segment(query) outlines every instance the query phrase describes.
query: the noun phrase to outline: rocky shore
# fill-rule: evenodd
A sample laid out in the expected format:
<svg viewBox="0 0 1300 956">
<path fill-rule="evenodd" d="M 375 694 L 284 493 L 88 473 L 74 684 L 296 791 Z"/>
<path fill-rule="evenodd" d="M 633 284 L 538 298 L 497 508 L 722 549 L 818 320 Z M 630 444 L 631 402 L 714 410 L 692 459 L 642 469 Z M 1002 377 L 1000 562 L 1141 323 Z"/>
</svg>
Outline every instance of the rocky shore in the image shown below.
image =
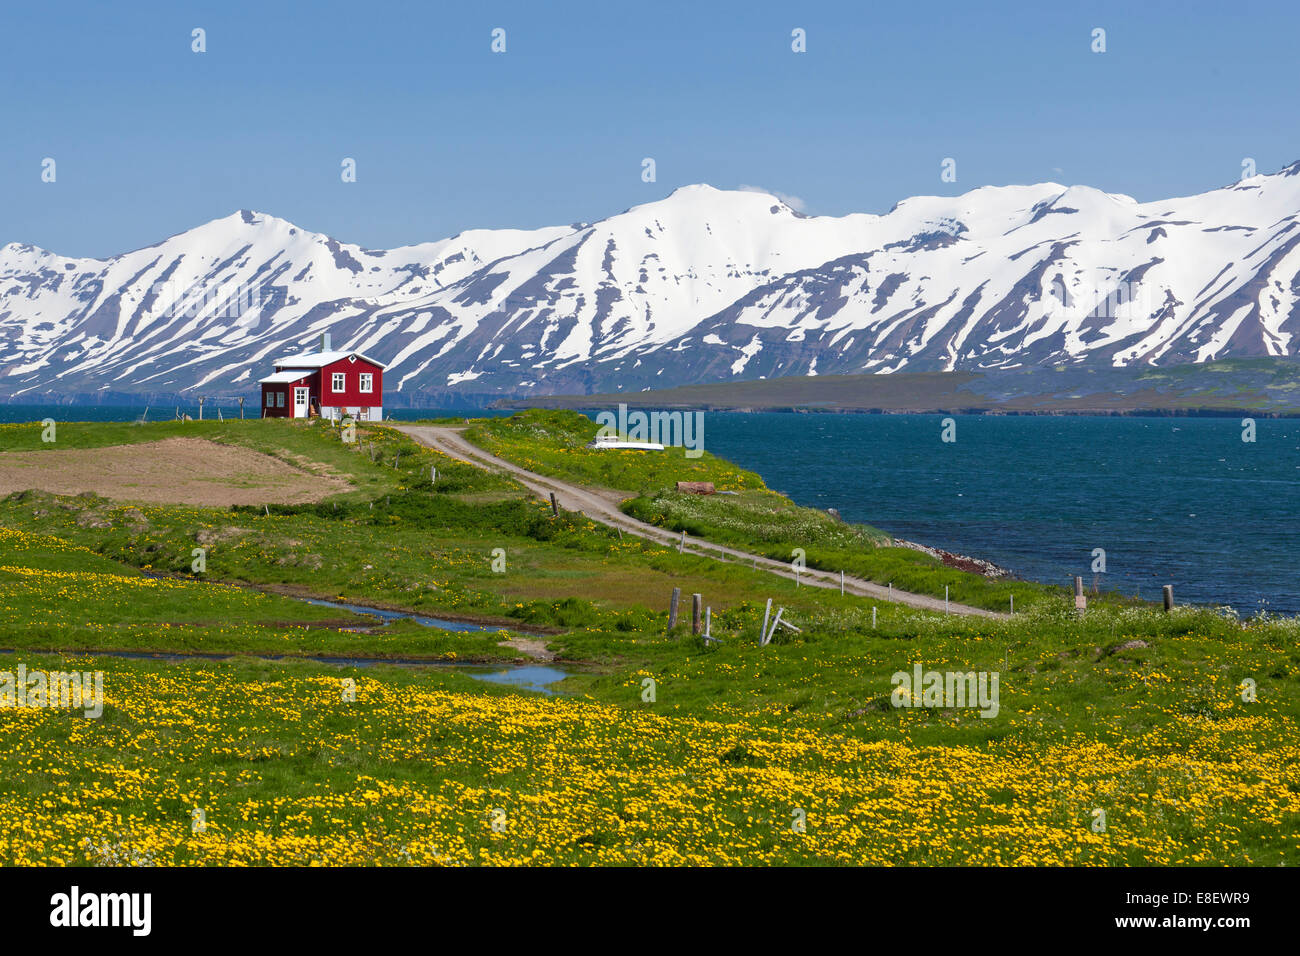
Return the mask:
<svg viewBox="0 0 1300 956">
<path fill-rule="evenodd" d="M 991 579 L 1011 577 L 1012 573 L 1008 570 L 986 560 L 943 550 L 903 539 L 895 538 L 891 540 L 894 546 L 903 547 L 922 552 L 938 559 L 946 566 L 968 572 L 980 574 Z"/>
</svg>

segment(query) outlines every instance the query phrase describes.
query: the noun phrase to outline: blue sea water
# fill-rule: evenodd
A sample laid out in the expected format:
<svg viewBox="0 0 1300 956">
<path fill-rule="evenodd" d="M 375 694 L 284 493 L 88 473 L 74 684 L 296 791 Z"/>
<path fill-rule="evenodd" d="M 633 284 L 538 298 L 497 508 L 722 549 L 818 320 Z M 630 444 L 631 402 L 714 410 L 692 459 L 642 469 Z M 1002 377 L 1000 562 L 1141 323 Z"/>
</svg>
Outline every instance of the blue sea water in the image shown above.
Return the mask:
<svg viewBox="0 0 1300 956">
<path fill-rule="evenodd" d="M 1257 419 L 1255 442 L 1244 442 L 1240 418 L 1019 417 L 954 416 L 956 442 L 941 441 L 942 415 L 708 413 L 705 420 L 705 448 L 762 475 L 768 485 L 806 506 L 837 509 L 846 520 L 869 523 L 898 537 L 988 559 L 1027 578 L 1065 585 L 1078 573 L 1091 588 L 1094 549 L 1105 549 L 1106 567 L 1098 586 L 1158 601 L 1162 584 L 1173 584 L 1178 602 L 1228 605 L 1247 615 L 1263 611 L 1300 614 L 1300 420 Z"/>
<path fill-rule="evenodd" d="M 762 475 L 768 484 L 806 506 L 837 509 L 846 520 L 869 523 L 895 536 L 990 560 L 1024 577 L 1062 585 L 1080 573 L 1091 588 L 1094 549 L 1104 549 L 1107 569 L 1099 578 L 1100 587 L 1157 601 L 1162 584 L 1173 584 L 1178 602 L 1230 605 L 1245 615 L 1260 612 L 1300 613 L 1300 421 L 1293 419 L 1257 419 L 1255 442 L 1243 442 L 1240 418 L 1033 417 L 955 416 L 955 442 L 941 441 L 943 415 L 706 413 L 705 448 Z M 118 406 L 0 406 L 0 421 L 135 420 L 144 409 Z M 484 410 L 391 410 L 398 419 L 485 414 Z"/>
</svg>

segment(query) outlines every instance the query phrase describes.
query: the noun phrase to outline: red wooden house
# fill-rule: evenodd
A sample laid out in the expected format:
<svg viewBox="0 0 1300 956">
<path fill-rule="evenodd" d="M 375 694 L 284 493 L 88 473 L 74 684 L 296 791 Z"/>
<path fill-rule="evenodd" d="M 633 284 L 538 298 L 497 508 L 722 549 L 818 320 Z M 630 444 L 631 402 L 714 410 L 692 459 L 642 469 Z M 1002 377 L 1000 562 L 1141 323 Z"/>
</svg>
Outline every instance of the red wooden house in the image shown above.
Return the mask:
<svg viewBox="0 0 1300 956">
<path fill-rule="evenodd" d="M 320 351 L 291 356 L 275 361 L 274 373 L 260 380 L 262 392 L 262 417 L 282 417 L 303 418 L 319 416 L 334 419 L 351 416 L 358 420 L 382 421 L 382 380 L 384 365 L 356 351 L 330 351 L 329 336 L 324 334 Z"/>
</svg>

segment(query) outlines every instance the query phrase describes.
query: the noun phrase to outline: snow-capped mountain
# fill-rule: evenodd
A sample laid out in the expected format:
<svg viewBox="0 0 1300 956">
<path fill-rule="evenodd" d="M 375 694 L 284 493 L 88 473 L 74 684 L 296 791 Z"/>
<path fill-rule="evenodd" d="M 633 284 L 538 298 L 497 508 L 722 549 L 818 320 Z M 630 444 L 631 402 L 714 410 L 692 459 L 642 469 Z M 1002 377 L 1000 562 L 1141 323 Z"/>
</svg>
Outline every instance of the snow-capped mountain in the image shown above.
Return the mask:
<svg viewBox="0 0 1300 956">
<path fill-rule="evenodd" d="M 1052 184 L 980 188 L 960 196 L 908 198 L 883 216 L 805 217 L 768 194 L 691 186 L 596 223 L 529 230 L 475 230 L 448 239 L 385 251 L 368 250 L 307 231 L 269 215 L 244 211 L 110 260 L 72 259 L 16 243 L 0 248 L 0 397 L 23 401 L 92 394 L 244 394 L 280 355 L 310 348 L 328 330 L 335 348 L 358 349 L 387 363 L 388 403 L 424 404 L 460 395 L 612 391 L 779 375 L 1001 368 L 1048 364 L 1175 364 L 1228 356 L 1300 355 L 1300 168 L 1300 163 L 1196 196 L 1146 203 L 1085 187 Z"/>
</svg>

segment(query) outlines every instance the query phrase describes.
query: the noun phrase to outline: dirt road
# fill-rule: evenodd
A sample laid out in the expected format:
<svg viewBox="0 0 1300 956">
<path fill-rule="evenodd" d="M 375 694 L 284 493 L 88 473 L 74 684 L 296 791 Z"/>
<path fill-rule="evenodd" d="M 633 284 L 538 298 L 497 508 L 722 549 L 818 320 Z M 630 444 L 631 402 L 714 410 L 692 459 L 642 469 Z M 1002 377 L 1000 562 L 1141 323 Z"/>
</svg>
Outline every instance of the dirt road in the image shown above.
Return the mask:
<svg viewBox="0 0 1300 956">
<path fill-rule="evenodd" d="M 591 519 L 632 534 L 715 560 L 746 564 L 791 579 L 796 576 L 789 564 L 700 539 L 683 536 L 632 518 L 621 511 L 618 505 L 630 495 L 607 489 L 594 489 L 532 472 L 482 450 L 465 439 L 460 429 L 438 426 L 392 425 L 417 441 L 449 456 L 491 471 L 507 473 L 546 501 L 553 492 L 560 508 L 584 514 Z M 844 592 L 902 604 L 930 611 L 944 612 L 946 603 L 941 599 L 893 589 L 850 576 L 844 576 Z M 840 575 L 809 568 L 798 573 L 799 582 L 804 585 L 828 588 L 839 588 Z M 952 602 L 946 609 L 953 614 L 997 618 L 1007 615 Z"/>
</svg>

